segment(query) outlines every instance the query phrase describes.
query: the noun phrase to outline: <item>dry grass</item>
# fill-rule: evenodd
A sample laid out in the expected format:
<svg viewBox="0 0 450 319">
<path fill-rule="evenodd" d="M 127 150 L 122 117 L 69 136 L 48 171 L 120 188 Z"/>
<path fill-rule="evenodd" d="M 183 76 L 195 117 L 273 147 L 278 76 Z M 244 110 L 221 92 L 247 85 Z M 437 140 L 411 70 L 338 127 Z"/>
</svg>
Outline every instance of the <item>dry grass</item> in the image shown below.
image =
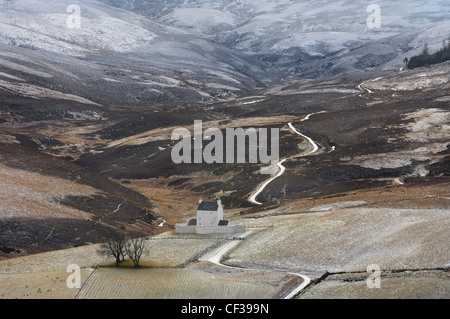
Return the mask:
<svg viewBox="0 0 450 319">
<path fill-rule="evenodd" d="M 211 121 L 203 123 L 203 130 L 210 128 L 216 128 L 222 130 L 228 128 L 247 127 L 251 126 L 258 127 L 281 124 L 285 125 L 288 122 L 298 120 L 299 118 L 295 116 L 283 115 L 276 115 L 278 116 L 255 117 L 249 120 L 249 118 L 231 119 L 224 124 L 221 124 L 222 120 Z M 114 147 L 126 145 L 142 145 L 153 141 L 166 140 L 170 140 L 173 131 L 181 127 L 175 125 L 174 127 L 158 128 L 132 136 L 123 138 L 108 144 L 108 147 Z M 194 128 L 193 124 L 185 127 L 193 132 Z"/>
<path fill-rule="evenodd" d="M 221 241 L 218 239 L 200 239 L 157 239 L 148 241 L 146 250 L 142 258 L 142 264 L 155 267 L 178 267 L 193 259 L 203 252 L 209 249 Z"/>
<path fill-rule="evenodd" d="M 57 272 L 32 273 L 18 274 L 0 274 L 0 299 L 73 299 L 80 289 L 69 289 L 67 286 L 66 281 L 70 273 L 61 271 Z M 81 280 L 83 283 L 92 271 L 92 269 L 86 269 L 81 271 Z"/>
<path fill-rule="evenodd" d="M 147 197 L 156 206 L 154 209 L 155 213 L 164 217 L 168 225 L 174 225 L 177 223 L 184 223 L 189 219 L 196 215 L 196 211 L 198 206 L 199 194 L 185 189 L 179 189 L 175 190 L 165 185 L 158 185 L 162 181 L 159 179 L 149 179 L 147 180 L 133 180 L 127 187 L 140 193 Z"/>
</svg>

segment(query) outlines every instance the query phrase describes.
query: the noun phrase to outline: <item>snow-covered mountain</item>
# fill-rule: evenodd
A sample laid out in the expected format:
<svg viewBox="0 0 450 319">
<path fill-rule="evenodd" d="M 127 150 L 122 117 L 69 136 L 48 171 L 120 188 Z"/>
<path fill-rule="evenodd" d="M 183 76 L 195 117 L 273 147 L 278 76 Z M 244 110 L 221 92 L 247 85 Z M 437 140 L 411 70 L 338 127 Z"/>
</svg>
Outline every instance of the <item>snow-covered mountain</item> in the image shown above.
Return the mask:
<svg viewBox="0 0 450 319">
<path fill-rule="evenodd" d="M 138 103 L 184 101 L 211 101 L 245 93 L 257 86 L 259 78 L 265 78 L 263 69 L 242 53 L 179 29 L 161 24 L 139 15 L 94 1 L 81 0 L 76 2 L 79 13 L 74 9 L 72 0 L 49 1 L 45 0 L 0 0 L 0 44 L 3 48 L 0 52 L 0 89 L 16 92 L 23 90 L 28 85 L 16 80 L 25 80 L 33 74 L 33 86 L 37 82 L 48 89 L 58 87 L 57 92 L 86 96 L 100 104 L 113 100 L 117 103 Z M 79 20 L 79 27 L 72 27 Z"/>
<path fill-rule="evenodd" d="M 224 100 L 249 93 L 262 84 L 276 83 L 280 80 L 295 80 L 299 78 L 323 78 L 363 72 L 376 68 L 382 69 L 402 67 L 404 58 L 418 53 L 427 41 L 431 50 L 438 49 L 449 35 L 450 25 L 450 12 L 446 1 L 417 0 L 409 1 L 377 1 L 381 11 L 381 25 L 379 29 L 368 29 L 367 19 L 373 13 L 367 11 L 367 1 L 323 0 L 262 1 L 252 0 L 169 0 L 161 1 L 125 0 L 78 0 L 75 5 L 79 10 L 79 27 L 69 27 L 76 12 L 72 0 L 49 1 L 43 0 L 0 0 L 0 90 L 22 95 L 55 96 L 93 104 L 126 103 L 136 104 L 211 101 Z"/>
<path fill-rule="evenodd" d="M 288 69 L 297 73 L 317 66 L 316 60 L 325 58 L 338 54 L 342 55 L 364 45 L 370 45 L 371 57 L 360 57 L 355 61 L 356 67 L 351 67 L 349 72 L 363 68 L 370 68 L 372 64 L 380 65 L 392 60 L 400 53 L 406 53 L 417 45 L 423 46 L 424 42 L 442 42 L 441 32 L 449 34 L 450 8 L 447 0 L 423 0 L 401 1 L 380 0 L 371 2 L 359 0 L 354 1 L 340 0 L 237 0 L 233 1 L 225 0 L 127 0 L 99 0 L 107 3 L 148 16 L 162 23 L 178 27 L 202 37 L 210 39 L 234 49 L 256 56 L 267 63 L 269 67 Z M 371 28 L 367 21 L 375 11 L 368 5 L 375 4 L 380 8 L 380 27 Z M 377 47 L 372 44 L 384 40 L 393 44 L 388 46 L 377 46 L 380 51 L 372 51 Z M 319 66 L 329 74 L 346 73 L 327 70 L 328 63 Z M 429 30 L 433 25 L 438 34 L 429 33 L 421 34 L 424 29 Z M 400 44 L 398 35 L 407 35 Z M 333 64 L 339 64 L 344 61 L 334 61 Z M 311 65 L 299 66 L 314 61 Z"/>
</svg>

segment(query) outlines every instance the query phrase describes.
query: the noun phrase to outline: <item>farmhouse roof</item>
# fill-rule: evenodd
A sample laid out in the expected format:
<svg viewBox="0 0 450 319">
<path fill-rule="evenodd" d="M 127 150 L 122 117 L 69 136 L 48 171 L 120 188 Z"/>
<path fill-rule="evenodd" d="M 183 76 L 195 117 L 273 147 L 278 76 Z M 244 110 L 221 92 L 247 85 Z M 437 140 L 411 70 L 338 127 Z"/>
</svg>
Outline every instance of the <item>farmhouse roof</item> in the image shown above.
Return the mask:
<svg viewBox="0 0 450 319">
<path fill-rule="evenodd" d="M 218 211 L 219 207 L 219 203 L 217 202 L 209 202 L 201 201 L 198 206 L 198 211 Z"/>
</svg>

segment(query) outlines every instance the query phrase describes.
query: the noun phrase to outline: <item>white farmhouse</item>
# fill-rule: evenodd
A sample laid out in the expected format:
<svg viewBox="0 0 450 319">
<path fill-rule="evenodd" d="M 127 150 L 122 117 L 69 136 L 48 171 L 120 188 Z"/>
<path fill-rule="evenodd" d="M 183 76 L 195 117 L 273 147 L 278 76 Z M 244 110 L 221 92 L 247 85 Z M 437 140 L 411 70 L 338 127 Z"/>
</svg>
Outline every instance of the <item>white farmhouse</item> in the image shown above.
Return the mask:
<svg viewBox="0 0 450 319">
<path fill-rule="evenodd" d="M 213 202 L 206 202 L 200 199 L 197 211 L 197 218 L 189 220 L 188 224 L 177 224 L 175 228 L 178 234 L 222 234 L 245 233 L 245 225 L 231 225 L 229 220 L 223 220 L 223 207 L 221 201 Z"/>
</svg>

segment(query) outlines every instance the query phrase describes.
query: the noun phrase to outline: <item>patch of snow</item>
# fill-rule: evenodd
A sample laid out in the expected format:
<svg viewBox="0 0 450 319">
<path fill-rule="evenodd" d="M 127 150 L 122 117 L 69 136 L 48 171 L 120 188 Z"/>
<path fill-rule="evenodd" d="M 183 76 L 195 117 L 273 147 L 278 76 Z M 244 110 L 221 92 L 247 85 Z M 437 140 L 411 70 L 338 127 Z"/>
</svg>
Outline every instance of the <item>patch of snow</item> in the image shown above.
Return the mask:
<svg viewBox="0 0 450 319">
<path fill-rule="evenodd" d="M 0 59 L 0 65 L 4 67 L 5 68 L 25 73 L 45 78 L 51 78 L 54 77 L 50 74 L 36 70 L 37 69 L 30 68 L 25 66 L 8 60 Z"/>
<path fill-rule="evenodd" d="M 12 92 L 17 93 L 23 96 L 30 97 L 35 99 L 46 98 L 63 99 L 76 101 L 80 103 L 101 106 L 94 102 L 76 95 L 63 93 L 58 91 L 45 88 L 33 85 L 22 83 L 17 83 L 7 82 L 0 79 L 0 89 L 6 90 Z"/>
<path fill-rule="evenodd" d="M 184 8 L 178 7 L 169 14 L 159 19 L 164 22 L 172 24 L 178 27 L 186 28 L 199 34 L 211 32 L 213 28 L 217 28 L 222 25 L 225 28 L 229 28 L 235 25 L 237 21 L 236 16 L 229 12 L 226 12 L 214 9 L 204 8 Z"/>
<path fill-rule="evenodd" d="M 425 109 L 410 113 L 405 116 L 405 119 L 409 120 L 413 120 L 413 122 L 403 125 L 402 127 L 407 128 L 410 132 L 406 134 L 407 140 L 418 142 L 428 142 L 441 139 L 443 140 L 448 139 L 450 128 L 450 112 L 442 109 L 433 108 L 429 109 Z"/>
<path fill-rule="evenodd" d="M 256 100 L 244 102 L 240 102 L 241 105 L 248 105 L 255 104 L 266 100 L 264 99 L 259 99 L 261 100 Z"/>
<path fill-rule="evenodd" d="M 121 81 L 109 78 L 104 78 L 102 79 L 108 82 L 123 83 L 125 82 Z"/>
<path fill-rule="evenodd" d="M 413 161 L 426 161 L 430 159 L 429 157 L 411 154 L 409 153 L 379 153 L 377 154 L 371 154 L 353 157 L 354 158 L 342 158 L 341 161 L 347 162 L 347 164 L 353 165 L 357 165 L 361 167 L 366 168 L 377 170 L 386 169 L 392 169 L 406 167 L 412 165 Z"/>
<path fill-rule="evenodd" d="M 232 91 L 239 91 L 239 89 L 238 88 L 225 85 L 216 83 L 209 83 L 205 85 L 208 87 L 218 89 L 222 89 Z"/>
<path fill-rule="evenodd" d="M 21 81 L 24 82 L 25 80 L 21 78 L 11 75 L 6 73 L 0 72 L 0 77 L 3 77 L 17 81 Z"/>
<path fill-rule="evenodd" d="M 325 212 L 342 209 L 345 208 L 351 208 L 365 205 L 368 203 L 364 201 L 346 201 L 348 202 L 344 202 L 329 204 L 323 205 L 311 208 L 309 212 Z"/>
</svg>

